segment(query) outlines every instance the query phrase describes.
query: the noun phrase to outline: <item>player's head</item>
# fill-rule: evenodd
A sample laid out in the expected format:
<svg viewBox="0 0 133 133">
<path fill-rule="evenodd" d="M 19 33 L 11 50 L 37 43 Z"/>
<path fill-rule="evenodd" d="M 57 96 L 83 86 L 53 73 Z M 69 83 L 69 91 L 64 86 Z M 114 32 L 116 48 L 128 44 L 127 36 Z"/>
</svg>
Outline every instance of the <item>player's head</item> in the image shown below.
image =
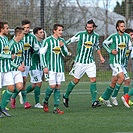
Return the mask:
<svg viewBox="0 0 133 133">
<path fill-rule="evenodd" d="M 133 29 L 129 28 L 128 28 L 124 31 L 129 34 L 131 38 L 132 41 L 133 39 Z"/>
<path fill-rule="evenodd" d="M 44 33 L 44 31 L 42 27 L 35 27 L 33 30 L 34 35 L 38 38 L 36 39 L 40 39 L 38 40 L 43 39 L 45 38 Z"/>
<path fill-rule="evenodd" d="M 124 33 L 125 31 L 125 24 L 124 20 L 118 20 L 116 23 L 116 30 L 120 33 Z"/>
<path fill-rule="evenodd" d="M 0 22 L 0 33 L 2 33 L 4 35 L 8 35 L 9 29 L 8 23 L 6 22 Z"/>
<path fill-rule="evenodd" d="M 24 36 L 24 28 L 22 27 L 16 27 L 14 32 L 16 37 L 19 37 L 20 39 L 21 40 Z"/>
<path fill-rule="evenodd" d="M 61 37 L 63 32 L 64 26 L 60 24 L 57 24 L 57 23 L 53 25 L 53 30 L 52 28 L 53 34 L 54 34 L 58 37 Z"/>
<path fill-rule="evenodd" d="M 90 20 L 86 23 L 85 28 L 88 32 L 89 34 L 93 32 L 93 31 L 97 26 L 93 20 Z"/>
<path fill-rule="evenodd" d="M 24 33 L 27 34 L 28 34 L 30 30 L 30 26 L 31 22 L 29 20 L 25 19 L 21 21 L 22 26 L 24 29 Z"/>
</svg>

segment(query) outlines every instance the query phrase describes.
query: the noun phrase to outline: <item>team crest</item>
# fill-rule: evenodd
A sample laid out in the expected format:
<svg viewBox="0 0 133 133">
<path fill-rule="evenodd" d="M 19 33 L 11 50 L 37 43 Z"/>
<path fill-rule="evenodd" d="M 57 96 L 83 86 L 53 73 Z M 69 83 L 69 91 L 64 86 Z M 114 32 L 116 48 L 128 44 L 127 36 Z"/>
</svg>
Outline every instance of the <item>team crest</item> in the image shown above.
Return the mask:
<svg viewBox="0 0 133 133">
<path fill-rule="evenodd" d="M 30 48 L 30 44 L 26 43 L 25 45 L 24 43 L 24 50 L 28 50 Z"/>
<path fill-rule="evenodd" d="M 52 50 L 55 54 L 59 54 L 60 52 L 60 47 L 57 46 L 52 49 Z"/>
<path fill-rule="evenodd" d="M 19 50 L 16 54 L 16 56 L 21 57 L 22 55 L 22 50 Z"/>
<path fill-rule="evenodd" d="M 122 49 L 126 48 L 126 44 L 123 42 L 119 44 L 118 43 L 118 48 L 121 49 Z"/>
<path fill-rule="evenodd" d="M 130 50 L 126 50 L 126 57 L 128 57 L 130 53 Z"/>
<path fill-rule="evenodd" d="M 85 42 L 84 45 L 86 48 L 91 48 L 92 46 L 92 42 L 88 41 L 89 42 Z"/>
<path fill-rule="evenodd" d="M 3 50 L 5 54 L 9 54 L 10 51 L 8 46 L 5 46 L 3 49 Z"/>
</svg>

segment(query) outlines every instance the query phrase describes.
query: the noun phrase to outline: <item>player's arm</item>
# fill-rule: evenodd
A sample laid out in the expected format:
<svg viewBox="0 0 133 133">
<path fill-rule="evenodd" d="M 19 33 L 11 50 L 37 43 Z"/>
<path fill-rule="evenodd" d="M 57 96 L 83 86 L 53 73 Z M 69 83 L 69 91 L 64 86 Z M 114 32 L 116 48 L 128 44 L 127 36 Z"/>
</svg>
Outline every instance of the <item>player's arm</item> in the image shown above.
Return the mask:
<svg viewBox="0 0 133 133">
<path fill-rule="evenodd" d="M 109 45 L 111 45 L 113 41 L 112 38 L 109 37 L 105 40 L 104 40 L 102 45 L 108 53 L 112 53 L 112 50 Z"/>
<path fill-rule="evenodd" d="M 40 49 L 40 58 L 41 66 L 44 68 L 42 69 L 47 68 L 46 54 L 48 47 L 48 43 L 44 41 L 43 47 Z"/>
<path fill-rule="evenodd" d="M 96 50 L 100 58 L 102 64 L 103 62 L 104 64 L 105 60 L 102 55 L 100 50 L 99 43 L 99 39 L 97 39 L 97 42 L 95 44 Z"/>
<path fill-rule="evenodd" d="M 12 55 L 10 54 L 1 54 L 0 52 L 0 59 L 11 59 L 12 57 Z"/>
<path fill-rule="evenodd" d="M 78 32 L 76 35 L 75 35 L 71 38 L 66 41 L 66 45 L 68 45 L 74 42 L 75 42 L 79 41 L 80 35 Z"/>
<path fill-rule="evenodd" d="M 63 57 L 64 55 L 64 57 L 68 55 L 68 50 L 65 44 L 65 40 L 62 40 L 58 43 L 60 43 L 61 53 Z"/>
</svg>

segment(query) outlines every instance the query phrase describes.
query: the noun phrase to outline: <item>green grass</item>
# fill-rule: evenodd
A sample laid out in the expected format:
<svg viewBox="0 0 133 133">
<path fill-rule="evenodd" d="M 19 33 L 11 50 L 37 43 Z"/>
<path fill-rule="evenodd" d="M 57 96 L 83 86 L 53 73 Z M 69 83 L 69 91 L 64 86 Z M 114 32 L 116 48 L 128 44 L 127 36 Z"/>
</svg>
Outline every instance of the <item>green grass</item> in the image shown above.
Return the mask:
<svg viewBox="0 0 133 133">
<path fill-rule="evenodd" d="M 85 82 L 80 82 L 74 89 L 71 95 L 70 96 L 70 101 L 69 108 L 65 108 L 62 103 L 62 95 L 65 91 L 66 88 L 68 84 L 68 82 L 63 82 L 61 88 L 61 98 L 60 109 L 64 111 L 66 113 L 62 115 L 54 114 L 52 113 L 53 109 L 53 96 L 50 97 L 49 106 L 50 113 L 46 113 L 41 109 L 36 109 L 33 107 L 30 109 L 24 110 L 23 105 L 19 104 L 19 100 L 17 96 L 17 108 L 15 109 L 10 109 L 9 112 L 12 116 L 10 118 L 6 117 L 2 119 L 0 119 L 0 133 L 104 133 L 125 132 L 133 132 L 133 106 L 129 109 L 124 106 L 120 98 L 123 93 L 121 87 L 121 89 L 118 95 L 119 106 L 117 107 L 108 108 L 104 105 L 98 108 L 92 108 L 91 105 L 91 95 L 89 89 L 89 83 Z M 106 87 L 107 87 L 108 83 L 104 83 L 100 82 L 98 84 L 97 82 L 98 93 L 98 97 L 102 94 Z M 44 96 L 45 90 L 48 84 L 47 82 L 44 82 L 41 91 L 40 101 L 43 101 L 42 100 Z M 34 105 L 34 98 L 33 93 L 29 93 L 27 97 L 29 102 L 33 105 Z M 8 107 L 10 107 L 9 104 Z"/>
</svg>

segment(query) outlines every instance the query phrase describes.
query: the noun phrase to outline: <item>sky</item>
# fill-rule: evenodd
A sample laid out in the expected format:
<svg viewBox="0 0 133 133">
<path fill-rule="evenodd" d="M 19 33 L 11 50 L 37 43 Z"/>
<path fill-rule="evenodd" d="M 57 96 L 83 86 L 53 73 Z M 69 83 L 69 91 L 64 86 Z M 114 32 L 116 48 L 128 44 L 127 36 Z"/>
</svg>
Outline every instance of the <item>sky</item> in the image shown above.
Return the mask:
<svg viewBox="0 0 133 133">
<path fill-rule="evenodd" d="M 112 9 L 116 6 L 116 2 L 118 1 L 121 5 L 122 1 L 122 0 L 108 0 L 109 2 L 109 10 L 112 11 L 114 10 Z M 103 0 L 99 0 L 101 3 L 101 7 L 103 4 Z M 99 3 L 99 5 L 100 5 L 100 4 Z"/>
<path fill-rule="evenodd" d="M 81 6 L 82 5 L 86 5 L 84 6 L 88 5 L 91 5 L 103 8 L 105 9 L 105 3 L 107 0 L 79 0 Z M 109 11 L 113 11 L 113 9 L 116 5 L 116 2 L 118 1 L 121 5 L 122 1 L 122 0 L 108 0 L 109 4 L 108 3 L 108 7 Z M 77 0 L 69 0 L 74 4 L 76 1 Z"/>
</svg>

